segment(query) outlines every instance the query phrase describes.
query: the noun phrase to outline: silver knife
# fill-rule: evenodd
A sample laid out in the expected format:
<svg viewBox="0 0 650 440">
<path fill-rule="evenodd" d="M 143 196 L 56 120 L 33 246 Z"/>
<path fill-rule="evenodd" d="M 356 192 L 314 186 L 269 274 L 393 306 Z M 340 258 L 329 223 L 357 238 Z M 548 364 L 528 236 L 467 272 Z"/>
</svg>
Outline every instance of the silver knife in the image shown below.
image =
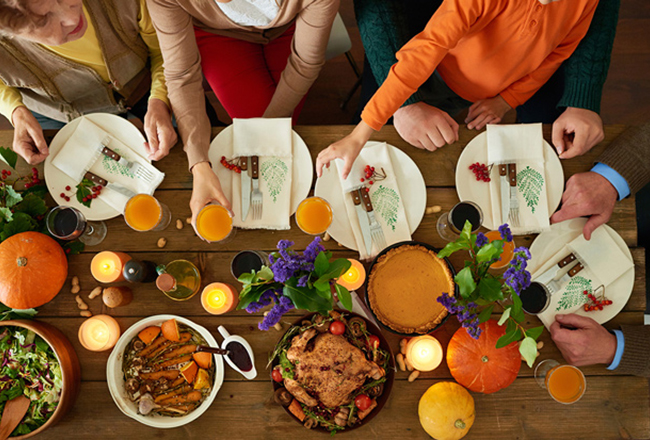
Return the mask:
<svg viewBox="0 0 650 440">
<path fill-rule="evenodd" d="M 498 165 L 500 180 L 500 188 L 501 210 L 501 223 L 507 223 L 509 214 L 510 206 L 510 201 L 509 182 L 507 174 L 507 164 L 500 164 Z"/>
<path fill-rule="evenodd" d="M 241 220 L 245 221 L 248 215 L 250 206 L 251 192 L 251 179 L 250 175 L 248 171 L 248 157 L 240 157 L 240 164 L 241 172 L 240 176 L 241 180 Z"/>
<path fill-rule="evenodd" d="M 552 294 L 560 290 L 570 279 L 581 271 L 585 267 L 580 263 L 575 264 L 568 272 L 563 274 L 559 279 L 553 279 L 546 285 L 549 290 Z"/>
<path fill-rule="evenodd" d="M 555 264 L 551 266 L 548 270 L 534 279 L 533 281 L 546 285 L 556 278 L 560 278 L 562 276 L 558 276 L 559 271 L 564 268 L 576 260 L 575 254 L 571 253 L 565 257 Z"/>
<path fill-rule="evenodd" d="M 361 203 L 361 200 L 358 189 L 351 192 L 351 193 L 357 216 L 362 234 L 363 239 L 366 249 L 367 255 L 371 255 L 372 246 L 372 242 L 370 230 L 370 225 L 368 216 L 366 212 Z"/>
<path fill-rule="evenodd" d="M 136 193 L 120 184 L 114 183 L 109 183 L 107 180 L 100 177 L 95 174 L 90 172 L 85 173 L 84 178 L 89 180 L 108 189 L 113 190 L 121 194 L 130 198 L 136 195 Z"/>
</svg>

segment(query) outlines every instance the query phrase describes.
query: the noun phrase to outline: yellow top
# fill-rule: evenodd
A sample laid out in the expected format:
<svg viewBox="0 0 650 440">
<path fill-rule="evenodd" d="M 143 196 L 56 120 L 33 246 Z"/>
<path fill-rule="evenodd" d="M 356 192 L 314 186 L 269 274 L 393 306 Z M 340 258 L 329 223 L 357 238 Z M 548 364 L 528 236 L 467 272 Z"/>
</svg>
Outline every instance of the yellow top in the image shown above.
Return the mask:
<svg viewBox="0 0 650 440">
<path fill-rule="evenodd" d="M 93 23 L 88 19 L 88 26 L 86 32 L 80 39 L 57 46 L 42 45 L 54 53 L 65 58 L 91 68 L 97 72 L 104 81 L 110 82 L 106 65 L 104 61 Z M 169 106 L 163 68 L 163 61 L 156 33 L 146 6 L 145 0 L 139 0 L 141 13 L 138 18 L 141 37 L 149 49 L 151 68 L 152 81 L 150 99 L 155 98 L 162 100 Z M 19 91 L 12 87 L 8 86 L 0 79 L 0 113 L 11 121 L 11 115 L 18 106 L 24 105 Z M 84 5 L 84 15 L 90 17 L 87 11 Z"/>
</svg>

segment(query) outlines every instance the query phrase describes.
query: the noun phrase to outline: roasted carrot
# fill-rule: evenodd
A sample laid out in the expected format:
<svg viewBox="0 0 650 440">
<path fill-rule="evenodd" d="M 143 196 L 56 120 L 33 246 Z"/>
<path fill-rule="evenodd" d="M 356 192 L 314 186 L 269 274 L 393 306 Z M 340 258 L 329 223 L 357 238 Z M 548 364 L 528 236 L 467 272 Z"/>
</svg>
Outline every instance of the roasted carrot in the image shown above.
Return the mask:
<svg viewBox="0 0 650 440">
<path fill-rule="evenodd" d="M 140 373 L 140 377 L 145 380 L 158 380 L 164 377 L 166 379 L 170 380 L 174 380 L 178 378 L 179 374 L 179 370 L 167 370 L 163 371 L 159 371 L 146 373 Z"/>
<path fill-rule="evenodd" d="M 295 416 L 302 422 L 303 422 L 306 417 L 306 416 L 299 402 L 294 398 L 288 408 L 291 413 Z"/>
<path fill-rule="evenodd" d="M 202 398 L 202 393 L 199 391 L 191 391 L 190 393 L 175 396 L 161 401 L 158 403 L 164 406 L 174 405 L 200 401 Z"/>
<path fill-rule="evenodd" d="M 144 348 L 140 351 L 139 356 L 143 357 L 148 355 L 156 350 L 164 343 L 169 341 L 161 335 L 157 338 L 150 344 Z"/>
<path fill-rule="evenodd" d="M 149 326 L 138 333 L 138 337 L 146 344 L 150 344 L 161 332 L 161 328 L 157 326 Z"/>
<path fill-rule="evenodd" d="M 170 388 L 174 388 L 181 385 L 185 382 L 185 379 L 183 377 L 179 377 L 179 378 L 175 380 L 170 384 Z M 178 370 L 173 370 L 176 371 Z"/>
<path fill-rule="evenodd" d="M 170 359 L 178 356 L 190 353 L 190 354 L 195 352 L 197 346 L 193 344 L 188 344 L 179 346 L 163 354 L 162 357 L 166 359 Z"/>
<path fill-rule="evenodd" d="M 185 332 L 180 334 L 180 339 L 178 342 L 178 343 L 182 343 L 190 341 L 192 338 L 191 332 L 190 334 L 189 332 Z"/>
<path fill-rule="evenodd" d="M 155 364 L 154 370 L 159 371 L 165 368 L 184 363 L 190 361 L 192 358 L 191 354 L 187 354 L 179 357 L 173 358 L 157 364 L 156 366 Z"/>
<path fill-rule="evenodd" d="M 175 396 L 185 394 L 193 390 L 190 384 L 182 386 L 176 389 L 171 390 L 158 396 L 154 399 L 156 403 L 160 403 L 160 402 Z"/>
</svg>

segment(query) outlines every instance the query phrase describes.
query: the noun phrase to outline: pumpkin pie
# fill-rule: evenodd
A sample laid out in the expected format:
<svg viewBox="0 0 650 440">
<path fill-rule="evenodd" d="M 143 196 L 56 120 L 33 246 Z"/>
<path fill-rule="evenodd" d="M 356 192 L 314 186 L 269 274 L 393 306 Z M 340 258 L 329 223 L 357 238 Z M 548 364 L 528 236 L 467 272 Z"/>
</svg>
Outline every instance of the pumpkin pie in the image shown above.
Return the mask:
<svg viewBox="0 0 650 440">
<path fill-rule="evenodd" d="M 447 309 L 436 300 L 444 292 L 453 294 L 455 288 L 452 274 L 446 262 L 437 257 L 436 253 L 420 245 L 404 245 L 391 250 L 379 258 L 373 267 L 369 277 L 367 293 L 371 309 L 383 324 L 399 333 L 413 334 L 411 333 L 426 334 L 439 324 L 447 314 Z"/>
</svg>

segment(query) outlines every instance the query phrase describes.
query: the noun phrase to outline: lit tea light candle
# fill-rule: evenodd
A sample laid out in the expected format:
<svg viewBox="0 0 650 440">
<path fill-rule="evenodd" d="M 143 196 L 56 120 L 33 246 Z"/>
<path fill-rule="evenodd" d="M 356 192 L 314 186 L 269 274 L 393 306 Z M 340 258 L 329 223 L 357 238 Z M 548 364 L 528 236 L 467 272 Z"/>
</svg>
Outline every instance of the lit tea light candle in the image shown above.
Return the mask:
<svg viewBox="0 0 650 440">
<path fill-rule="evenodd" d="M 218 315 L 234 310 L 238 303 L 238 293 L 233 287 L 225 283 L 212 283 L 205 287 L 202 293 L 201 300 L 203 307 L 208 313 Z"/>
<path fill-rule="evenodd" d="M 119 338 L 121 333 L 119 325 L 115 319 L 108 315 L 96 315 L 83 322 L 79 329 L 79 340 L 83 347 L 90 351 L 104 351 L 110 349 L 115 345 Z"/>
<path fill-rule="evenodd" d="M 415 369 L 421 371 L 429 371 L 433 370 L 439 366 L 443 358 L 443 350 L 439 341 L 431 336 L 427 335 L 423 335 L 410 339 L 406 348 L 406 358 L 413 367 Z"/>
<path fill-rule="evenodd" d="M 103 251 L 94 256 L 91 262 L 91 273 L 96 280 L 102 283 L 112 283 L 122 281 L 124 281 L 123 270 L 124 264 L 132 258 L 124 252 L 117 252 Z"/>
<path fill-rule="evenodd" d="M 349 259 L 351 266 L 346 273 L 345 273 L 338 278 L 337 283 L 351 291 L 356 290 L 362 286 L 365 281 L 366 277 L 366 271 L 363 265 L 357 260 Z"/>
</svg>

